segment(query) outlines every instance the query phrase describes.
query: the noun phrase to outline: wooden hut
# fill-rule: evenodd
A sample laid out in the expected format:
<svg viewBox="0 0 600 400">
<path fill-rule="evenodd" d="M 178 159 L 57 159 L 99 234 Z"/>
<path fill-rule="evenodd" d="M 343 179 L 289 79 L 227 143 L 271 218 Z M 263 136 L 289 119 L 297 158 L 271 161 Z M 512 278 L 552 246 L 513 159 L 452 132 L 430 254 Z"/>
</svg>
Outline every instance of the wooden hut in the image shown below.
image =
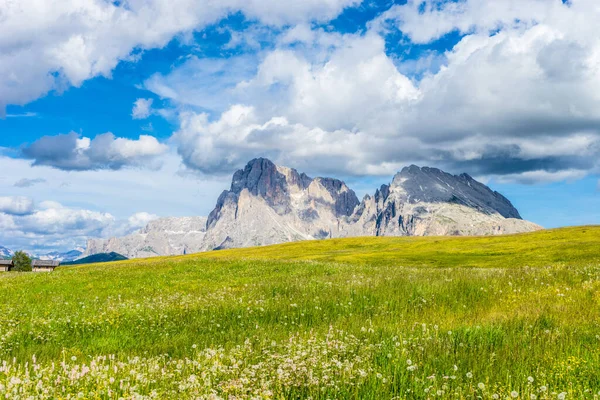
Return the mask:
<svg viewBox="0 0 600 400">
<path fill-rule="evenodd" d="M 13 267 L 13 261 L 11 260 L 0 260 L 0 272 L 6 272 L 10 271 Z"/>
<path fill-rule="evenodd" d="M 60 261 L 48 260 L 33 260 L 32 263 L 32 271 L 35 272 L 51 272 L 57 267 L 60 265 Z"/>
</svg>

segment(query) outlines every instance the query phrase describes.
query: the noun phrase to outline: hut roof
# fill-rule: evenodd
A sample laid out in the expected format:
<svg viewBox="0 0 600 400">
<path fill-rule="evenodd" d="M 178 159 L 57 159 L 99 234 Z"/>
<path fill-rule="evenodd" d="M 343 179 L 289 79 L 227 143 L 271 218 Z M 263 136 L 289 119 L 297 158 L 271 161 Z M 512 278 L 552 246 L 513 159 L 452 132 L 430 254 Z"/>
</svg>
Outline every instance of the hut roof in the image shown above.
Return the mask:
<svg viewBox="0 0 600 400">
<path fill-rule="evenodd" d="M 8 265 L 12 266 L 13 265 L 13 261 L 11 260 L 0 260 L 0 265 Z"/>
<path fill-rule="evenodd" d="M 60 265 L 60 261 L 50 260 L 33 260 L 32 263 L 32 267 L 57 267 Z"/>
</svg>

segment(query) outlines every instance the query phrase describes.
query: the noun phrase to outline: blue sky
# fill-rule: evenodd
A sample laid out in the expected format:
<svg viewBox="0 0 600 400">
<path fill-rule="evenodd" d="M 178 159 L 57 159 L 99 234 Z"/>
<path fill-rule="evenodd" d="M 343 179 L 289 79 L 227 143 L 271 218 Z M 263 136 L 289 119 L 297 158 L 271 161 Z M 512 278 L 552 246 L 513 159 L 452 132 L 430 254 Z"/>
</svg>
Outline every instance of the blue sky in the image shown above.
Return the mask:
<svg viewBox="0 0 600 400">
<path fill-rule="evenodd" d="M 7 6 L 0 27 L 6 34 L 0 40 L 0 189 L 0 245 L 38 250 L 63 250 L 83 245 L 87 238 L 126 234 L 158 216 L 207 215 L 221 190 L 228 187 L 231 174 L 254 157 L 264 156 L 310 174 L 343 177 L 361 196 L 390 181 L 394 173 L 408 164 L 435 166 L 452 173 L 467 172 L 509 197 L 525 218 L 547 227 L 600 223 L 598 175 L 600 148 L 600 36 L 594 28 L 598 12 L 592 0 L 510 0 L 500 3 L 470 0 L 444 1 L 291 0 L 284 5 L 274 0 L 238 1 L 147 0 L 135 2 L 82 1 L 66 0 L 40 9 L 30 0 Z"/>
</svg>

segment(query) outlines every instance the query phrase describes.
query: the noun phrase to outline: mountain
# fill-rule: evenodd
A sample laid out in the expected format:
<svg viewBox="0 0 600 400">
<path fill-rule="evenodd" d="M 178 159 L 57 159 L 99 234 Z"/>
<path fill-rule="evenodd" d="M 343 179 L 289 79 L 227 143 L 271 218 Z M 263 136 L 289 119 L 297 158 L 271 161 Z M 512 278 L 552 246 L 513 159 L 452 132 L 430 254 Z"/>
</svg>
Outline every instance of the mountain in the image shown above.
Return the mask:
<svg viewBox="0 0 600 400">
<path fill-rule="evenodd" d="M 81 257 L 85 249 L 76 249 L 71 251 L 60 253 L 62 252 L 51 252 L 46 254 L 40 255 L 34 257 L 41 260 L 48 260 L 59 261 L 63 263 L 73 261 Z"/>
<path fill-rule="evenodd" d="M 474 235 L 506 234 L 531 231 L 541 229 L 538 225 L 523 220 L 515 207 L 503 196 L 466 174 L 452 175 L 435 168 L 412 166 L 405 168 L 395 176 L 389 185 L 384 185 L 372 196 L 366 196 L 349 220 L 344 232 L 346 236 L 365 235 L 388 236 Z"/>
<path fill-rule="evenodd" d="M 96 263 L 100 263 L 118 261 L 127 260 L 128 258 L 123 256 L 120 254 L 113 252 L 109 253 L 101 253 L 92 255 L 78 259 L 73 261 L 65 262 L 61 265 L 78 265 Z"/>
<path fill-rule="evenodd" d="M 404 168 L 394 176 L 390 184 L 381 186 L 373 195 L 366 195 L 361 202 L 354 192 L 342 181 L 332 178 L 310 177 L 293 169 L 276 165 L 268 159 L 259 158 L 253 160 L 233 175 L 230 190 L 223 191 L 209 217 L 165 218 L 151 222 L 146 228 L 129 236 L 104 240 L 89 240 L 85 255 L 114 252 L 133 258 L 179 254 L 239 247 L 258 246 L 301 240 L 361 236 L 491 235 L 539 230 L 540 226 L 522 219 L 518 211 L 508 199 L 466 174 L 452 175 L 435 168 L 411 166 Z"/>
<path fill-rule="evenodd" d="M 95 254 L 115 252 L 129 258 L 140 258 L 164 255 L 178 255 L 198 252 L 203 249 L 202 245 L 206 230 L 206 217 L 171 217 L 162 218 L 152 221 L 144 228 L 139 231 L 125 237 L 105 239 L 89 239 L 83 257 Z"/>
<path fill-rule="evenodd" d="M 204 250 L 272 244 L 297 240 L 360 236 L 485 235 L 533 231 L 541 228 L 523 219 L 508 199 L 466 174 L 455 176 L 434 168 L 410 166 L 397 173 L 389 185 L 384 185 L 372 196 L 366 196 L 360 203 L 354 192 L 341 181 L 330 178 L 311 178 L 292 169 L 277 166 L 267 159 L 256 159 L 234 174 L 230 190 L 223 192 L 208 219 Z"/>
<path fill-rule="evenodd" d="M 0 259 L 11 259 L 14 254 L 14 252 L 6 247 L 0 246 Z"/>
<path fill-rule="evenodd" d="M 311 178 L 290 168 L 277 166 L 267 159 L 256 159 L 234 174 L 230 190 L 222 192 L 215 208 L 208 217 L 206 234 L 203 249 L 257 246 L 292 241 L 340 236 L 339 222 L 351 215 L 360 202 L 354 192 L 341 181 L 330 178 Z"/>
</svg>

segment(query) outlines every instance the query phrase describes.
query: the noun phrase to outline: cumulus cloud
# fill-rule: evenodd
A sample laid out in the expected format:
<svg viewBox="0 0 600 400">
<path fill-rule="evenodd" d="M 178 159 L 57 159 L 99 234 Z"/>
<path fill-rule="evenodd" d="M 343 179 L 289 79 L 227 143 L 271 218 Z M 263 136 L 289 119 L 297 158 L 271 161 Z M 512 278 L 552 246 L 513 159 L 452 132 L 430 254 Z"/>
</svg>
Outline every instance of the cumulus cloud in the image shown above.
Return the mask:
<svg viewBox="0 0 600 400">
<path fill-rule="evenodd" d="M 564 4 L 560 1 L 483 2 L 465 0 L 457 2 L 414 2 L 394 7 L 364 33 L 356 34 L 331 33 L 301 25 L 288 29 L 281 35 L 275 48 L 262 54 L 254 76 L 238 83 L 222 102 L 231 104 L 218 115 L 185 112 L 180 115 L 180 128 L 173 137 L 187 166 L 208 174 L 229 173 L 250 158 L 261 155 L 299 167 L 307 165 L 314 171 L 356 175 L 390 175 L 407 163 L 437 166 L 455 172 L 466 172 L 486 178 L 492 176 L 525 183 L 572 179 L 600 170 L 600 36 L 593 28 L 600 11 L 590 0 L 583 0 Z M 386 53 L 384 36 L 391 29 L 400 29 L 416 43 L 427 43 L 455 30 L 465 34 L 454 47 L 442 55 L 425 52 L 423 60 L 404 61 Z M 189 100 L 179 97 L 183 103 L 195 101 L 192 93 Z M 179 90 L 175 89 L 171 97 L 176 100 Z"/>
<path fill-rule="evenodd" d="M 435 0 L 408 0 L 406 4 L 394 6 L 370 24 L 379 30 L 390 24 L 411 38 L 412 42 L 420 44 L 427 43 L 440 38 L 446 34 L 455 31 L 464 34 L 478 33 L 487 34 L 503 29 L 509 28 L 530 26 L 546 19 L 551 15 L 564 11 L 564 5 L 562 0 L 514 0 L 492 1 L 468 0 L 451 1 Z"/>
<path fill-rule="evenodd" d="M 125 219 L 118 219 L 109 213 L 64 206 L 58 202 L 46 201 L 40 202 L 35 208 L 32 200 L 27 198 L 3 197 L 0 200 L 0 243 L 10 248 L 39 251 L 46 250 L 68 250 L 81 246 L 85 246 L 86 240 L 91 237 L 105 237 L 126 235 L 144 226 L 150 221 L 158 217 L 145 212 L 136 213 Z"/>
<path fill-rule="evenodd" d="M 96 76 L 109 76 L 120 60 L 135 60 L 135 53 L 140 50 L 163 47 L 176 36 L 199 30 L 239 10 L 249 18 L 273 25 L 291 24 L 308 21 L 327 21 L 338 15 L 344 8 L 359 4 L 361 0 L 293 0 L 283 3 L 277 0 L 225 0 L 216 2 L 208 0 L 148 0 L 121 2 L 94 0 L 66 0 L 55 3 L 32 0 L 12 1 L 3 0 L 0 4 L 2 11 L 0 30 L 4 33 L 0 39 L 0 109 L 3 113 L 6 104 L 25 104 L 52 90 L 61 90 L 71 86 L 79 86 L 86 80 Z"/>
<path fill-rule="evenodd" d="M 160 157 L 163 163 L 159 169 L 151 171 L 139 168 L 130 168 L 119 170 L 102 169 L 73 172 L 45 166 L 31 166 L 28 160 L 0 155 L 0 171 L 17 171 L 24 179 L 35 179 L 40 176 L 45 177 L 46 183 L 30 188 L 14 188 L 14 180 L 0 178 L 0 194 L 26 194 L 34 204 L 32 208 L 20 208 L 21 212 L 30 214 L 50 208 L 63 209 L 56 213 L 71 214 L 84 210 L 97 214 L 79 213 L 80 219 L 87 214 L 89 218 L 101 221 L 80 223 L 89 227 L 80 231 L 70 228 L 65 231 L 35 233 L 29 230 L 31 218 L 25 226 L 22 217 L 0 211 L 0 245 L 13 249 L 24 249 L 39 253 L 57 250 L 65 251 L 85 245 L 88 237 L 108 237 L 125 235 L 140 228 L 156 216 L 176 216 L 207 215 L 215 205 L 215 200 L 228 183 L 222 179 L 212 178 L 199 178 L 194 174 L 180 174 L 180 157 L 169 152 Z M 108 213 L 112 218 L 97 217 Z"/>
<path fill-rule="evenodd" d="M 41 202 L 39 206 L 22 215 L 12 215 L 0 212 L 0 240 L 4 245 L 14 249 L 39 250 L 53 250 L 57 249 L 66 250 L 75 248 L 84 244 L 87 237 L 97 237 L 102 235 L 104 231 L 116 223 L 113 216 L 109 214 L 82 209 L 67 208 L 56 202 Z"/>
<path fill-rule="evenodd" d="M 145 119 L 149 117 L 152 113 L 152 109 L 153 99 L 148 99 L 138 98 L 134 103 L 132 111 L 132 119 Z"/>
<path fill-rule="evenodd" d="M 142 135 L 136 140 L 115 137 L 112 133 L 101 134 L 92 139 L 85 137 L 80 138 L 79 134 L 72 133 L 53 136 L 44 136 L 23 149 L 22 152 L 25 157 L 33 160 L 33 165 L 45 165 L 64 170 L 85 170 L 108 169 L 117 170 L 129 166 L 148 166 L 168 150 L 167 146 L 160 143 L 154 136 Z"/>
<path fill-rule="evenodd" d="M 9 197 L 0 197 L 0 213 L 11 215 L 26 215 L 31 213 L 33 209 L 34 203 L 30 198 L 17 196 L 13 196 Z"/>
</svg>

